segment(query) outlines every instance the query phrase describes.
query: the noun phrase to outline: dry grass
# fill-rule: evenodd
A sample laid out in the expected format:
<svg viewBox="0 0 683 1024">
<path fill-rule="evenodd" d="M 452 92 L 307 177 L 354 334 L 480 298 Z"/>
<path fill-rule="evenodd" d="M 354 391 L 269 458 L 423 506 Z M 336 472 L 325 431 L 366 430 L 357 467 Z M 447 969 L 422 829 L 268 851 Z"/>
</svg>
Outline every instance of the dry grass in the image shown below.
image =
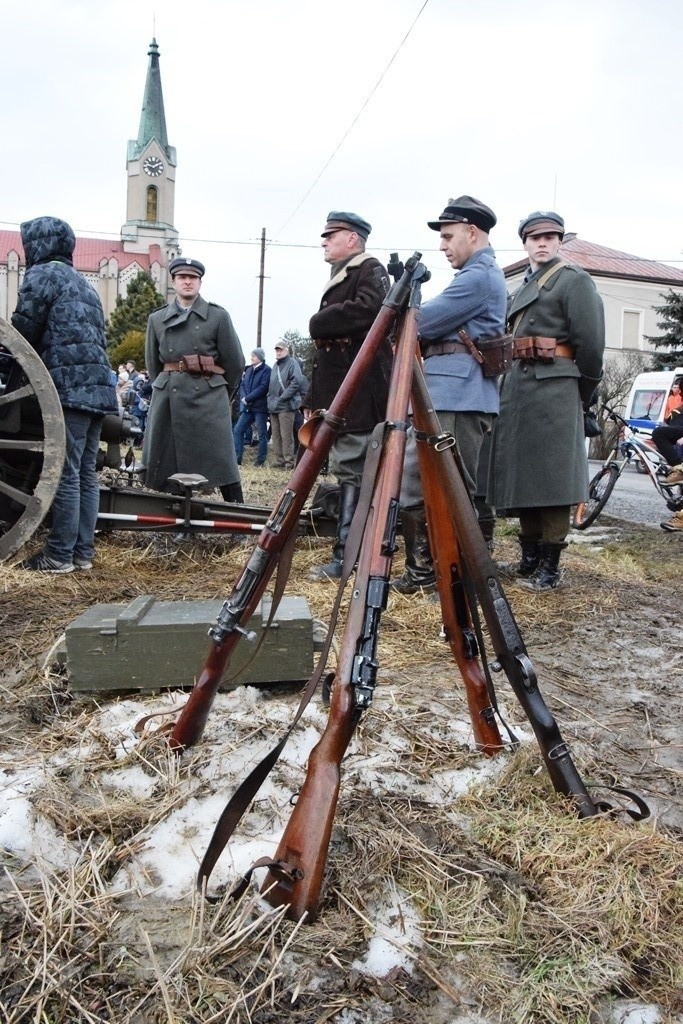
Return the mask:
<svg viewBox="0 0 683 1024">
<path fill-rule="evenodd" d="M 580 823 L 552 791 L 533 744 L 509 756 L 496 778 L 451 801 L 425 802 L 394 787 L 369 784 L 364 768 L 367 752 L 425 788 L 435 774 L 481 764 L 478 755 L 449 739 L 447 724 L 464 711 L 438 632 L 441 617 L 435 603 L 393 596 L 382 622 L 380 694 L 358 731 L 358 752 L 346 765 L 321 917 L 313 927 L 291 923 L 258 900 L 253 889 L 238 903 L 207 904 L 196 897 L 169 903 L 133 891 L 112 892 L 111 882 L 153 828 L 198 789 L 207 752 L 203 745 L 179 764 L 153 738 L 132 746 L 123 761 L 99 726 L 100 708 L 92 701 L 71 698 L 62 679 L 45 670 L 41 659 L 71 619 L 95 601 L 121 601 L 148 592 L 165 599 L 226 597 L 254 542 L 226 539 L 173 545 L 165 538 L 118 534 L 99 543 L 95 573 L 46 579 L 6 567 L 0 611 L 0 658 L 3 664 L 3 735 L 14 770 L 44 763 L 78 741 L 89 746 L 86 758 L 47 778 L 35 797 L 34 810 L 53 825 L 73 855 L 68 870 L 6 854 L 1 900 L 0 1021 L 4 1024 L 208 1024 L 215 1021 L 243 1024 L 394 1022 L 444 1024 L 478 1018 L 510 1024 L 594 1024 L 599 1002 L 621 995 L 658 1003 L 663 1023 L 677 1019 L 683 975 L 683 916 L 679 845 L 674 831 L 656 820 L 635 825 L 605 817 Z M 604 779 L 640 758 L 642 776 L 657 781 L 663 798 L 676 802 L 681 770 L 661 760 L 652 722 L 648 749 L 637 751 L 619 716 L 607 719 L 591 702 L 596 685 L 572 670 L 571 653 L 559 670 L 547 653 L 549 638 L 592 630 L 595 621 L 617 619 L 625 588 L 649 586 L 654 601 L 665 600 L 665 564 L 633 543 L 627 550 L 569 551 L 566 562 L 573 586 L 549 602 L 512 588 L 510 597 L 530 650 L 537 644 L 560 718 L 577 738 L 590 774 Z M 389 888 L 402 892 L 420 912 L 422 943 L 409 947 L 415 970 L 374 981 L 360 974 L 352 962 L 364 955 L 375 924 L 377 902 Z M 290 592 L 305 593 L 317 618 L 329 615 L 335 588 L 306 582 L 308 568 L 328 555 L 329 542 L 305 539 L 297 549 Z M 154 781 L 149 796 L 137 800 L 102 783 L 105 776 L 134 763 Z M 267 504 L 286 479 L 244 467 L 248 500 Z M 503 527 L 500 556 L 514 557 L 513 530 Z M 388 735 L 402 736 L 406 749 L 397 764 Z M 268 731 L 267 707 L 249 725 Z M 613 761 L 597 756 L 604 743 Z"/>
</svg>

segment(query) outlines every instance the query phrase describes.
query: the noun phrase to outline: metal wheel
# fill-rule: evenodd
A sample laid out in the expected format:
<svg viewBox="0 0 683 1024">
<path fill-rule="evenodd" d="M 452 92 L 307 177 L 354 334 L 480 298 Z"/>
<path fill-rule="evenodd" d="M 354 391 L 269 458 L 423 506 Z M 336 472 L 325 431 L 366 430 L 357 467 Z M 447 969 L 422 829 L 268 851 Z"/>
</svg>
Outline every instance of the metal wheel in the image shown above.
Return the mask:
<svg viewBox="0 0 683 1024">
<path fill-rule="evenodd" d="M 611 463 L 599 471 L 589 483 L 589 497 L 587 503 L 577 506 L 572 524 L 575 529 L 585 529 L 595 522 L 606 504 L 620 475 L 619 467 Z"/>
<path fill-rule="evenodd" d="M 0 318 L 0 561 L 12 555 L 32 536 L 48 512 L 61 477 L 65 454 L 65 427 L 62 409 L 55 387 L 46 368 L 34 350 L 10 324 Z"/>
</svg>

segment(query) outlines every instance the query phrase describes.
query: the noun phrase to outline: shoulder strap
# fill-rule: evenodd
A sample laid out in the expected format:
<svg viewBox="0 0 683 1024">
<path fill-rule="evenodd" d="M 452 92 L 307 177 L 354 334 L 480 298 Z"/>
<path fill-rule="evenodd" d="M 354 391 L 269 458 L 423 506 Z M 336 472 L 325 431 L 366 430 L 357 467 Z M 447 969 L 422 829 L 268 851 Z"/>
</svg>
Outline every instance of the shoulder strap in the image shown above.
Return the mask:
<svg viewBox="0 0 683 1024">
<path fill-rule="evenodd" d="M 564 261 L 560 260 L 557 264 L 554 265 L 539 278 L 537 283 L 539 291 L 543 288 L 552 277 L 564 268 L 568 264 Z M 513 338 L 516 334 L 517 329 L 523 317 L 525 310 L 523 310 L 518 313 L 511 331 Z"/>
<path fill-rule="evenodd" d="M 549 280 L 557 273 L 564 268 L 568 264 L 564 261 L 560 260 L 557 264 L 554 265 L 541 276 L 538 281 L 538 286 L 539 290 L 546 285 Z"/>
</svg>

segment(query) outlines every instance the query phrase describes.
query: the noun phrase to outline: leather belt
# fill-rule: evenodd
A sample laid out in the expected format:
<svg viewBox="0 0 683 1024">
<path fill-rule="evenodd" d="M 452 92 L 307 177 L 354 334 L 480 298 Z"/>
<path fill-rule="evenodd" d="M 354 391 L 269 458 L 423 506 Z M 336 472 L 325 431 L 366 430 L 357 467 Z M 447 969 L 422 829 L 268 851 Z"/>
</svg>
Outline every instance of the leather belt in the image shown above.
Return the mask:
<svg viewBox="0 0 683 1024">
<path fill-rule="evenodd" d="M 448 341 L 444 342 L 428 342 L 423 352 L 423 358 L 426 359 L 436 355 L 451 354 L 458 352 L 470 354 L 468 346 L 461 342 L 453 341 Z"/>
<path fill-rule="evenodd" d="M 187 366 L 183 359 L 177 362 L 167 362 L 163 364 L 163 372 L 185 372 L 195 377 L 200 376 L 207 379 L 211 377 L 215 374 L 224 374 L 224 369 L 215 364 L 212 370 L 208 370 L 196 372 L 188 370 Z"/>
</svg>

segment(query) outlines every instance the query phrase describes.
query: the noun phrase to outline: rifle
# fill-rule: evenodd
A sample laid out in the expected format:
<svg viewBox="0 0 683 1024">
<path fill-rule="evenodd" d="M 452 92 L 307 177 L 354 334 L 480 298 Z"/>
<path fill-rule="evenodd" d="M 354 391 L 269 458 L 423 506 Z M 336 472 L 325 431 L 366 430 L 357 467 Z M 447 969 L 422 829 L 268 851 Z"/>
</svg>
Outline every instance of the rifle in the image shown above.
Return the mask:
<svg viewBox="0 0 683 1024">
<path fill-rule="evenodd" d="M 443 434 L 426 386 L 420 363 L 416 360 L 413 369 L 413 385 L 411 394 L 421 476 L 427 501 L 429 534 L 434 546 L 436 565 L 441 566 L 441 531 L 454 532 L 460 543 L 465 580 L 471 581 L 470 606 L 480 603 L 497 660 L 491 667 L 504 672 L 533 729 L 554 788 L 572 799 L 580 818 L 594 816 L 601 809 L 592 800 L 572 760 L 558 727 L 539 690 L 536 675 L 510 606 L 501 587 L 496 568 L 478 524 L 471 500 L 455 460 L 447 449 L 448 435 Z M 428 497 L 434 490 L 441 499 L 441 506 L 431 505 L 432 523 Z"/>
<path fill-rule="evenodd" d="M 194 745 L 200 739 L 231 654 L 243 635 L 252 641 L 256 637 L 246 629 L 249 619 L 255 610 L 278 563 L 286 570 L 290 562 L 298 527 L 300 513 L 338 433 L 344 424 L 344 415 L 398 316 L 408 301 L 413 273 L 419 265 L 420 253 L 415 253 L 407 262 L 400 280 L 392 286 L 353 364 L 328 410 L 316 411 L 302 430 L 307 447 L 263 529 L 252 553 L 209 633 L 213 641 L 202 671 L 172 730 L 169 742 L 171 748 L 180 751 Z M 275 610 L 281 594 L 277 585 L 271 609 Z"/>
<path fill-rule="evenodd" d="M 400 489 L 406 438 L 411 369 L 417 342 L 417 312 L 420 292 L 418 275 L 415 281 L 396 347 L 387 407 L 383 446 L 367 512 L 366 524 L 337 665 L 332 684 L 329 716 L 323 735 L 309 757 L 306 778 L 262 888 L 265 897 L 272 906 L 289 905 L 288 916 L 298 920 L 305 913 L 309 922 L 315 920 L 340 787 L 340 765 L 362 713 L 371 704 L 378 668 L 376 652 L 381 614 L 386 607 L 398 517 Z"/>
<path fill-rule="evenodd" d="M 340 765 L 361 716 L 371 703 L 377 676 L 377 644 L 382 610 L 386 608 L 397 523 L 409 392 L 419 441 L 428 442 L 418 450 L 439 584 L 439 593 L 449 644 L 468 688 L 468 703 L 477 741 L 486 754 L 495 753 L 502 745 L 491 711 L 488 689 L 475 662 L 477 651 L 471 635 L 477 600 L 481 605 L 498 661 L 491 668 L 504 670 L 532 725 L 555 789 L 571 797 L 581 818 L 611 809 L 608 804 L 593 802 L 574 765 L 554 719 L 539 692 L 534 671 L 482 535 L 465 485 L 451 450 L 453 439 L 442 432 L 429 398 L 416 351 L 420 280 L 426 271 L 413 264 L 410 298 L 397 341 L 385 424 L 379 426 L 372 441 L 376 456 L 368 456 L 357 512 L 349 532 L 336 607 L 357 554 L 358 565 L 337 666 L 332 678 L 330 711 L 325 731 L 309 758 L 305 780 L 274 857 L 259 859 L 231 894 L 234 899 L 244 892 L 255 867 L 269 868 L 261 891 L 272 906 L 288 906 L 287 917 L 316 919 L 340 786 Z M 199 870 L 197 887 L 202 888 L 239 820 L 284 746 L 292 726 L 276 748 L 253 770 L 236 791 L 221 816 Z M 295 719 L 296 723 L 324 667 L 324 659 L 312 678 Z M 637 819 L 648 816 L 647 807 L 636 797 L 640 813 L 627 812 Z"/>
</svg>

